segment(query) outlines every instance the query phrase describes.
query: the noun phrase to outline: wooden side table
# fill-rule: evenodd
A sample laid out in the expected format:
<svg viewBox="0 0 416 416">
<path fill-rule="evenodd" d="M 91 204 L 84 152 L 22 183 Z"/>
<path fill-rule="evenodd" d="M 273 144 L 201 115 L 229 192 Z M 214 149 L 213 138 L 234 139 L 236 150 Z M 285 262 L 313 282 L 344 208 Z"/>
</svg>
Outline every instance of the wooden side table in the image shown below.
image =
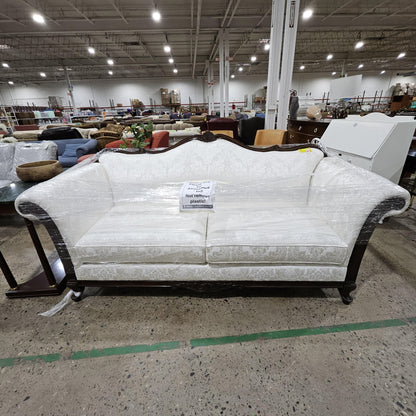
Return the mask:
<svg viewBox="0 0 416 416">
<path fill-rule="evenodd" d="M 24 220 L 27 228 L 41 263 L 43 271 L 38 275 L 21 284 L 17 283 L 4 257 L 0 251 L 0 267 L 11 289 L 5 293 L 8 298 L 15 298 L 60 295 L 66 287 L 66 275 L 61 260 L 56 261 L 50 265 L 33 223 L 25 218 Z M 25 190 L 36 184 L 28 182 L 15 182 L 6 187 L 0 188 L 0 215 L 9 214 L 17 214 L 14 205 L 17 196 Z"/>
</svg>

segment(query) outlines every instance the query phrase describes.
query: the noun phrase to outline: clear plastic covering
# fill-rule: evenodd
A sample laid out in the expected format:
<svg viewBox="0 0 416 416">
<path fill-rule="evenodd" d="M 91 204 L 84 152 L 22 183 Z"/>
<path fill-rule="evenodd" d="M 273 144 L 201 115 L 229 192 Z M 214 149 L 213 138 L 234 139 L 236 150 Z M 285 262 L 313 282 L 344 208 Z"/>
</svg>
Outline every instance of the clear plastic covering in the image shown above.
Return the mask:
<svg viewBox="0 0 416 416">
<path fill-rule="evenodd" d="M 193 141 L 164 152 L 137 154 L 105 151 L 60 175 L 23 193 L 16 201 L 16 209 L 29 218 L 52 219 L 63 240 L 55 239 L 62 255 L 73 264 L 78 280 L 246 280 L 343 281 L 355 243 L 366 243 L 362 226 L 373 226 L 366 220 L 371 213 L 377 221 L 387 215 L 398 214 L 406 208 L 409 198 L 408 192 L 379 176 L 349 164 L 336 157 L 325 157 L 320 149 L 281 151 L 254 151 L 220 139 L 209 143 Z M 185 182 L 215 181 L 215 211 L 195 210 L 181 213 L 179 203 L 180 191 Z M 33 203 L 44 210 L 37 213 L 33 206 L 26 210 L 24 203 Z"/>
</svg>

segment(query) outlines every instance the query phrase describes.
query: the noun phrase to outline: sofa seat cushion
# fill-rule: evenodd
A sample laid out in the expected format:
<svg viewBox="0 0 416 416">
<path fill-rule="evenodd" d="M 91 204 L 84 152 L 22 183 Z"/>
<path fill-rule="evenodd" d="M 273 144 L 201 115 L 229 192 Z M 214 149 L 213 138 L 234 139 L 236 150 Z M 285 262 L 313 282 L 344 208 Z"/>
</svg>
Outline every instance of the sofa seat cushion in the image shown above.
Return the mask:
<svg viewBox="0 0 416 416">
<path fill-rule="evenodd" d="M 248 210 L 221 211 L 210 214 L 207 231 L 207 262 L 211 264 L 218 264 L 222 263 L 231 264 L 259 263 L 268 264 L 311 264 L 342 265 L 348 253 L 348 247 L 330 227 L 312 208 L 304 207 L 276 210 L 259 208 Z"/>
<path fill-rule="evenodd" d="M 73 249 L 75 251 L 73 260 L 76 266 L 87 263 L 175 263 L 202 264 L 206 263 L 205 252 L 205 244 L 207 217 L 207 213 L 195 213 L 191 216 L 179 212 L 177 208 L 161 206 L 157 209 L 144 205 L 123 204 L 112 208 L 82 236 Z"/>
</svg>

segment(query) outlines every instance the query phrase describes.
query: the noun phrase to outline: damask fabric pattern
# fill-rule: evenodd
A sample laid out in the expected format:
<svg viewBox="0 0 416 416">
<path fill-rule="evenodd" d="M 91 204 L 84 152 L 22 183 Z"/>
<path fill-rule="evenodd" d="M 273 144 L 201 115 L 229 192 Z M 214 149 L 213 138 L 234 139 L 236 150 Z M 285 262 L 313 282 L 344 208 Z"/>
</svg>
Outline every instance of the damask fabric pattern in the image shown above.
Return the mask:
<svg viewBox="0 0 416 416">
<path fill-rule="evenodd" d="M 112 280 L 143 281 L 220 281 L 224 282 L 233 281 L 325 281 L 332 282 L 345 280 L 346 267 L 328 266 L 294 265 L 234 265 L 230 266 L 222 265 L 160 264 L 85 264 L 75 269 L 78 280 L 108 281 Z"/>
<path fill-rule="evenodd" d="M 113 208 L 108 212 L 80 239 L 72 250 L 77 264 L 88 263 L 179 263 L 204 264 L 206 260 L 205 255 L 205 241 L 208 212 L 196 212 L 191 215 L 179 212 L 178 206 L 172 207 L 168 204 L 146 204 L 142 205 L 140 209 L 134 204 L 120 205 Z"/>
<path fill-rule="evenodd" d="M 336 233 L 318 215 L 314 210 L 307 207 L 292 207 L 291 209 L 279 211 L 259 208 L 248 211 L 237 211 L 225 210 L 210 215 L 207 232 L 207 262 L 211 264 L 224 263 L 230 264 L 259 263 L 321 264 L 334 265 L 341 265 L 346 258 L 348 245 L 340 239 Z"/>
<path fill-rule="evenodd" d="M 313 149 L 309 152 L 270 152 L 262 153 L 243 148 L 226 141 L 218 141 L 211 143 L 193 141 L 164 153 L 140 155 L 140 168 L 137 167 L 137 158 L 115 153 L 105 153 L 100 158 L 100 164 L 106 169 L 113 191 L 115 203 L 125 199 L 125 192 L 128 187 L 136 187 L 140 184 L 155 185 L 165 184 L 168 177 L 170 182 L 200 181 L 211 180 L 233 184 L 256 183 L 266 183 L 276 181 L 281 184 L 285 180 L 290 180 L 292 185 L 308 189 L 312 172 L 323 157 L 323 153 L 317 149 Z M 303 192 L 303 197 L 306 202 L 307 193 Z M 123 169 L 118 168 L 122 165 Z"/>
</svg>

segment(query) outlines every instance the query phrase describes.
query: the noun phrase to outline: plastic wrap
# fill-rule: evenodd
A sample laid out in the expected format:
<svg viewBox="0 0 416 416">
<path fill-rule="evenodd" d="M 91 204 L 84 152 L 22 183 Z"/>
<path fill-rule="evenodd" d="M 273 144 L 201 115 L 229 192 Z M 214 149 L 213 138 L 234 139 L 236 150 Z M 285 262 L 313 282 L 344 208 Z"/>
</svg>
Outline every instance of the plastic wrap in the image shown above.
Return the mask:
<svg viewBox="0 0 416 416">
<path fill-rule="evenodd" d="M 387 215 L 396 215 L 406 209 L 409 199 L 408 192 L 379 176 L 349 164 L 336 157 L 326 157 L 318 148 L 281 151 L 253 151 L 220 139 L 209 143 L 193 141 L 164 152 L 136 154 L 104 151 L 97 156 L 98 162 L 90 159 L 62 174 L 23 193 L 16 201 L 16 208 L 29 218 L 51 219 L 56 226 L 55 239 L 59 252 L 74 268 L 76 276 L 82 280 L 246 280 L 343 281 L 353 249 L 356 244 L 365 243 L 368 236 L 362 229 L 375 224 L 367 221 L 369 215 L 377 222 Z M 180 190 L 184 182 L 215 181 L 215 211 L 195 210 L 181 213 L 179 205 Z M 36 204 L 42 211 L 31 208 L 25 210 L 25 203 Z"/>
<path fill-rule="evenodd" d="M 50 141 L 44 141 L 39 143 L 33 143 L 19 142 L 15 144 L 15 149 L 11 177 L 13 181 L 19 180 L 16 174 L 16 167 L 23 164 L 37 161 L 56 160 L 57 158 L 57 146 L 54 142 Z"/>
</svg>

